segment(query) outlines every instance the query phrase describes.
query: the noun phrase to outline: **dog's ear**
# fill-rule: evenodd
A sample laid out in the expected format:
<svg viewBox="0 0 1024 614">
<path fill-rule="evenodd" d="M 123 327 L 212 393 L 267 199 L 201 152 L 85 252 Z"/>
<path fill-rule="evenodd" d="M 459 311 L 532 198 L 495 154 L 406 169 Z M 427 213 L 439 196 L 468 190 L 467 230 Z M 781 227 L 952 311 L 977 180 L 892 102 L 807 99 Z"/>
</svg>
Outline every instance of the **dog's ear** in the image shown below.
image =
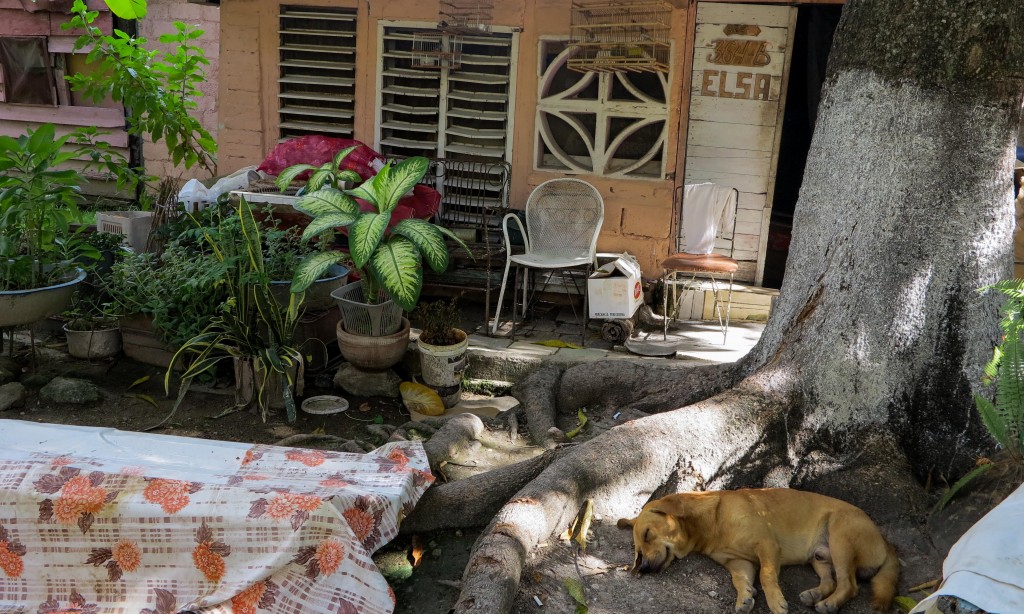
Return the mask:
<svg viewBox="0 0 1024 614">
<path fill-rule="evenodd" d="M 687 506 L 682 498 L 673 496 L 660 499 L 652 503 L 648 509 L 649 511 L 679 518 L 687 516 Z"/>
<path fill-rule="evenodd" d="M 617 522 L 617 527 L 620 529 L 629 529 L 633 527 L 637 519 L 635 518 L 620 518 Z"/>
</svg>

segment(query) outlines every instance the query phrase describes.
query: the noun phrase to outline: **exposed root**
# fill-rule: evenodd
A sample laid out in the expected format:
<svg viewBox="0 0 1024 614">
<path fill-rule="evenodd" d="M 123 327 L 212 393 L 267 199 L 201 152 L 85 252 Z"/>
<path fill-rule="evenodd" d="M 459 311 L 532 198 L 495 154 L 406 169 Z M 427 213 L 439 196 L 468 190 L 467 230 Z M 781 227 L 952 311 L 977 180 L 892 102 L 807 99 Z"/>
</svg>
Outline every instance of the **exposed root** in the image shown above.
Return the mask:
<svg viewBox="0 0 1024 614">
<path fill-rule="evenodd" d="M 484 526 L 509 499 L 555 460 L 568 452 L 566 447 L 543 454 L 524 461 L 448 483 L 437 485 L 427 491 L 421 499 L 412 514 L 404 520 L 400 528 L 400 533 L 413 533 L 454 528 Z"/>
<path fill-rule="evenodd" d="M 498 512 L 478 540 L 463 579 L 463 590 L 453 611 L 457 614 L 510 612 L 528 553 L 549 537 L 567 527 L 586 498 L 595 500 L 595 513 L 608 517 L 634 515 L 651 494 L 663 484 L 684 460 L 703 481 L 710 481 L 719 471 L 759 450 L 758 456 L 770 457 L 763 449 L 766 443 L 762 438 L 765 423 L 779 420 L 784 399 L 768 398 L 762 388 L 748 383 L 695 405 L 638 420 L 617 427 L 584 444 L 570 448 L 523 488 Z M 785 437 L 776 445 L 785 447 Z"/>
</svg>

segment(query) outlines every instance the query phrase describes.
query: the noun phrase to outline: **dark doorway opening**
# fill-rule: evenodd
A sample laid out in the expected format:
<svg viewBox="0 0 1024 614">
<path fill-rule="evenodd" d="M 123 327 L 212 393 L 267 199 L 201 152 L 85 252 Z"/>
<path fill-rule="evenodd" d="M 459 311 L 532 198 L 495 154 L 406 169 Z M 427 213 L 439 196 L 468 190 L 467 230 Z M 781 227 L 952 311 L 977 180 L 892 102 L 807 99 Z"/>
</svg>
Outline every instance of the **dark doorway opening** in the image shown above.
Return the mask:
<svg viewBox="0 0 1024 614">
<path fill-rule="evenodd" d="M 789 77 L 769 231 L 763 282 L 764 287 L 781 288 L 792 229 L 793 213 L 798 197 L 817 114 L 828 56 L 841 13 L 842 6 L 805 6 L 799 8 Z"/>
</svg>

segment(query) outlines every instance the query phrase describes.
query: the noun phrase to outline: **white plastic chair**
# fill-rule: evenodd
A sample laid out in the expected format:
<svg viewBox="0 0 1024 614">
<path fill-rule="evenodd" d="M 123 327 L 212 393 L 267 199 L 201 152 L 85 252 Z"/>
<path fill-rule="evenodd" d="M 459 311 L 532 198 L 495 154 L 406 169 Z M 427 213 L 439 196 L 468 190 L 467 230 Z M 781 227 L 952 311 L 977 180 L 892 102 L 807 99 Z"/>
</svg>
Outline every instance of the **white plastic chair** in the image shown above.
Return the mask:
<svg viewBox="0 0 1024 614">
<path fill-rule="evenodd" d="M 523 312 L 525 317 L 527 301 L 527 282 L 529 269 L 554 270 L 584 268 L 587 277 L 596 264 L 596 243 L 604 218 L 603 198 L 595 187 L 580 179 L 560 178 L 544 182 L 532 191 L 525 208 L 526 228 L 517 215 L 509 213 L 503 218 L 502 225 L 507 255 L 506 264 L 491 332 L 496 333 L 500 320 L 500 314 L 510 269 L 513 264 L 524 270 L 523 297 Z M 514 254 L 509 235 L 509 222 L 513 220 L 524 240 L 524 253 Z M 588 311 L 585 277 L 583 286 L 584 338 Z M 513 294 L 512 317 L 514 331 L 516 317 L 516 300 Z"/>
<path fill-rule="evenodd" d="M 738 269 L 738 263 L 733 257 L 735 241 L 735 227 L 738 204 L 738 191 L 734 188 L 729 188 L 711 183 L 680 185 L 675 193 L 681 204 L 681 251 L 670 256 L 662 262 L 663 298 L 663 338 L 667 339 L 667 330 L 670 317 L 668 294 L 671 285 L 673 311 L 679 309 L 675 290 L 679 284 L 688 290 L 702 289 L 696 282 L 698 276 L 710 278 L 714 299 L 714 308 L 723 336 L 723 345 L 727 337 L 733 290 L 734 275 Z M 729 242 L 728 255 L 713 252 L 716 239 L 724 238 L 727 228 Z M 719 295 L 719 277 L 728 279 L 728 294 L 723 311 Z M 676 281 L 679 274 L 684 274 L 684 282 Z"/>
</svg>

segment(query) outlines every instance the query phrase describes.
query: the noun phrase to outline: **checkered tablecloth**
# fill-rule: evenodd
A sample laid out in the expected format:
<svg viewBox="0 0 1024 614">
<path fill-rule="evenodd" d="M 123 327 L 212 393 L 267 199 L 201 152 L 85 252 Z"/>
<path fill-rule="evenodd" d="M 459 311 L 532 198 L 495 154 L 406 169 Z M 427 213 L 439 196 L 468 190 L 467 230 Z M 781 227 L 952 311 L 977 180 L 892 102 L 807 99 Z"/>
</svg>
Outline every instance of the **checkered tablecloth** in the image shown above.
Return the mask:
<svg viewBox="0 0 1024 614">
<path fill-rule="evenodd" d="M 98 429 L 0 420 L 0 613 L 167 614 L 183 611 L 219 613 L 391 613 L 395 596 L 369 556 L 397 534 L 398 525 L 433 480 L 421 445 L 405 442 L 388 444 L 366 455 L 234 443 Z"/>
</svg>

